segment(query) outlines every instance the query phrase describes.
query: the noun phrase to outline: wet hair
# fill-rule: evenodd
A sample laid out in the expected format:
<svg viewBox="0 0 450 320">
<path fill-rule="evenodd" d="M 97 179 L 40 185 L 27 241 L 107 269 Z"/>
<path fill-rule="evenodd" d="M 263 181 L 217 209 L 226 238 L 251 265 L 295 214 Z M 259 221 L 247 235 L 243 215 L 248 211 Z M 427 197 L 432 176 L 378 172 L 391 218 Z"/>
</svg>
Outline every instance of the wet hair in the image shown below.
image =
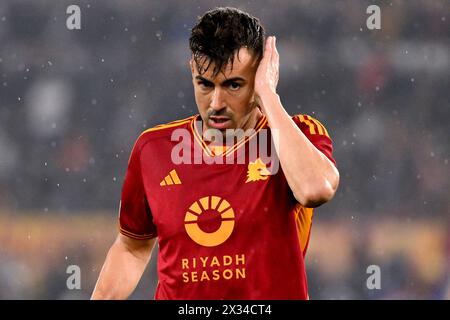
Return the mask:
<svg viewBox="0 0 450 320">
<path fill-rule="evenodd" d="M 230 62 L 233 67 L 234 56 L 241 48 L 245 47 L 259 60 L 262 58 L 264 45 L 265 31 L 258 18 L 254 17 L 247 13 L 235 8 L 229 7 L 220 7 L 209 11 L 199 18 L 196 25 L 192 29 L 189 41 L 190 49 L 193 55 L 193 59 L 200 74 L 202 74 L 207 71 L 212 63 L 214 63 L 213 78 Z"/>
</svg>

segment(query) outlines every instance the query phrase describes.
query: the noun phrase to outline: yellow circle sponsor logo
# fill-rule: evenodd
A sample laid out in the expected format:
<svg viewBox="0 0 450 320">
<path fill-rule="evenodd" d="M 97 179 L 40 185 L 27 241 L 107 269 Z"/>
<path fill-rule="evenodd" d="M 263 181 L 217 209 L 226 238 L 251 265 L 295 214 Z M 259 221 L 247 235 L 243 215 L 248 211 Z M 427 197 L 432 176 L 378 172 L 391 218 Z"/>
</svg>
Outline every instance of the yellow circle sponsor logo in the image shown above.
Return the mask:
<svg viewBox="0 0 450 320">
<path fill-rule="evenodd" d="M 207 196 L 196 201 L 191 205 L 186 213 L 184 221 L 186 232 L 193 241 L 202 246 L 211 247 L 219 245 L 226 241 L 229 238 L 233 231 L 235 222 L 234 219 L 235 218 L 234 211 L 226 200 L 216 196 Z M 200 228 L 199 223 L 202 216 L 207 212 L 212 212 L 219 215 L 220 221 L 220 225 L 214 232 L 207 232 Z"/>
</svg>

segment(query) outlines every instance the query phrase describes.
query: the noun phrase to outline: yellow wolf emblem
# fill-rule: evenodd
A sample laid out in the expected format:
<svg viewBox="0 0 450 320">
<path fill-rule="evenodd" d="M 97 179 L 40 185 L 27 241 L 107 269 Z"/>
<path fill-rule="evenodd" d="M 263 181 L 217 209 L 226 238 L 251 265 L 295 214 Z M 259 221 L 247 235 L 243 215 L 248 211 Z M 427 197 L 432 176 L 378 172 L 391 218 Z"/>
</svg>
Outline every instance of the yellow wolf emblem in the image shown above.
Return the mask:
<svg viewBox="0 0 450 320">
<path fill-rule="evenodd" d="M 247 178 L 246 183 L 256 181 L 263 180 L 267 180 L 271 174 L 266 165 L 260 158 L 257 158 L 254 162 L 250 162 L 248 166 Z"/>
</svg>

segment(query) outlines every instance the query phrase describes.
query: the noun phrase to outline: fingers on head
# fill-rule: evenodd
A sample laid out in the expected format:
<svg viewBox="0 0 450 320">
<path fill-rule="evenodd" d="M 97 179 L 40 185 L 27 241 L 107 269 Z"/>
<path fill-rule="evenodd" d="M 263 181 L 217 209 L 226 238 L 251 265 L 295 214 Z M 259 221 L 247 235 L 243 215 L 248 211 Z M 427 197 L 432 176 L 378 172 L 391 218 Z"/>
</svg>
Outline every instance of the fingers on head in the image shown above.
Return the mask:
<svg viewBox="0 0 450 320">
<path fill-rule="evenodd" d="M 275 55 L 275 57 L 277 57 L 278 59 L 279 55 L 276 45 L 276 37 L 272 37 L 274 38 L 273 41 L 273 51 Z"/>
<path fill-rule="evenodd" d="M 269 39 L 266 39 L 265 51 L 268 52 L 272 51 L 271 50 L 272 45 L 271 44 L 271 37 L 267 38 Z"/>
<path fill-rule="evenodd" d="M 263 55 L 263 61 L 270 61 L 271 59 L 271 49 L 270 38 L 266 39 Z"/>
</svg>

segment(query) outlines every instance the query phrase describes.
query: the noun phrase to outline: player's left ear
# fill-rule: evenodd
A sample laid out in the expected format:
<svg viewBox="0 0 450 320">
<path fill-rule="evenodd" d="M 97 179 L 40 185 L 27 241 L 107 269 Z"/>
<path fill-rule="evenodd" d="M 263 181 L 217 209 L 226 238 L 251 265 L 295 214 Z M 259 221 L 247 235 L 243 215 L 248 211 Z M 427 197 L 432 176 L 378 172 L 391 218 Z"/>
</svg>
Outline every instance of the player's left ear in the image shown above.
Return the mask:
<svg viewBox="0 0 450 320">
<path fill-rule="evenodd" d="M 249 104 L 253 107 L 251 108 L 258 106 L 259 104 L 256 98 L 256 96 L 254 92 L 251 98 Z"/>
</svg>

